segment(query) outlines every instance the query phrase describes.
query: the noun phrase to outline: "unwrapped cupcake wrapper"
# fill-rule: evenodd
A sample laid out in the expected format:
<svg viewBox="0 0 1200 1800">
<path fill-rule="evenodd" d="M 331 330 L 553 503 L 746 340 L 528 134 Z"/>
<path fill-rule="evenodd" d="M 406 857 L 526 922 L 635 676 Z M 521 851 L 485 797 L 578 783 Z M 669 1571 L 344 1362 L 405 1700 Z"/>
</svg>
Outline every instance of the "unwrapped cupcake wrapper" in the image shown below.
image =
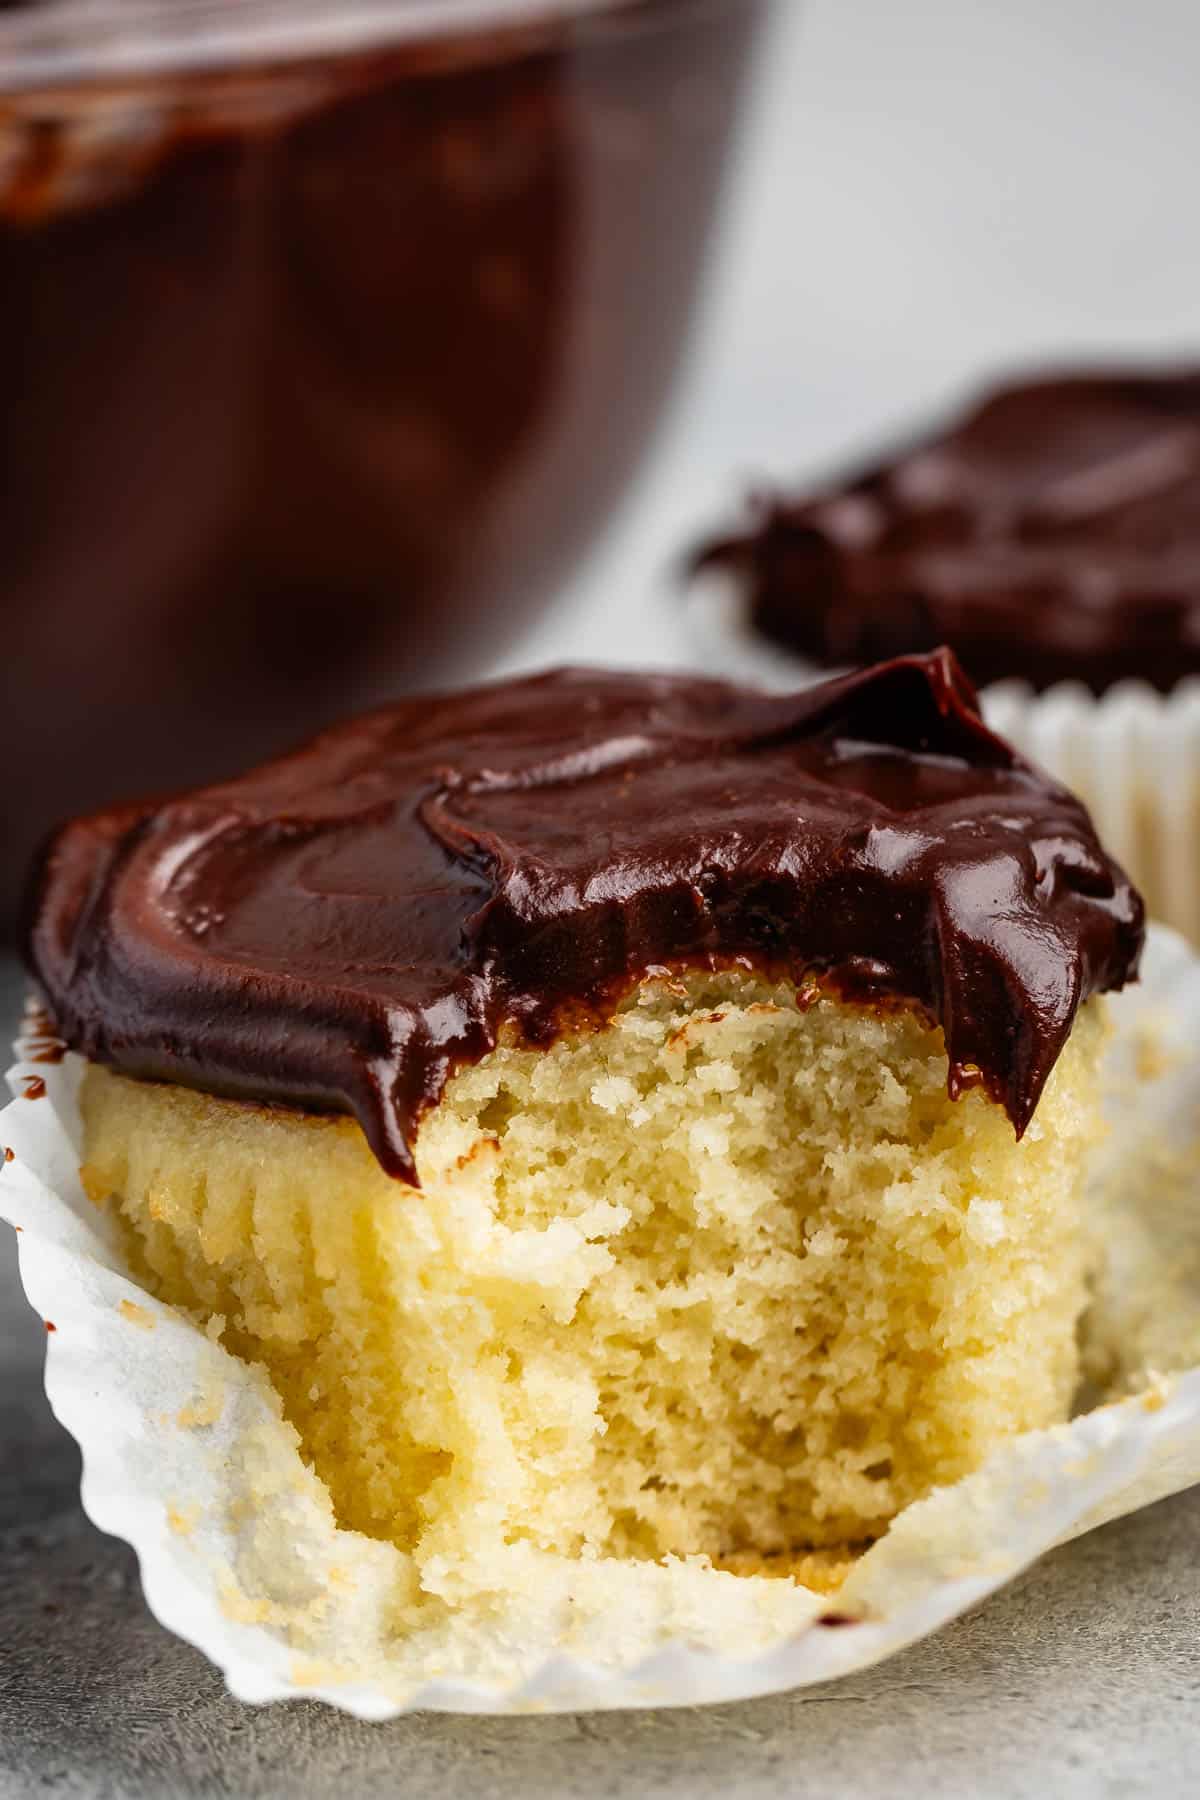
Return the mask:
<svg viewBox="0 0 1200 1800">
<path fill-rule="evenodd" d="M 1165 696 L 1142 681 L 1125 680 L 1098 698 L 1080 683 L 1063 683 L 1039 694 L 1018 680 L 990 685 L 981 695 L 986 721 L 1028 757 L 1080 795 L 1090 810 L 1105 847 L 1120 861 L 1145 896 L 1149 913 L 1200 943 L 1200 679 L 1191 676 Z M 694 646 L 705 670 L 771 689 L 792 688 L 826 678 L 831 672 L 767 640 L 751 623 L 746 597 L 733 579 L 717 570 L 698 576 L 685 603 Z"/>
<path fill-rule="evenodd" d="M 312 1695 L 367 1719 L 419 1708 L 498 1713 L 676 1705 L 737 1699 L 828 1680 L 879 1661 L 974 1605 L 1055 1544 L 1200 1480 L 1200 1211 L 1194 1201 L 1200 1127 L 1200 960 L 1175 933 L 1154 929 L 1141 983 L 1111 1000 L 1115 1027 L 1107 1067 L 1111 1132 L 1091 1171 L 1093 1208 L 1111 1254 L 1090 1323 L 1100 1404 L 1067 1424 L 1008 1440 L 976 1474 L 907 1508 L 829 1598 L 785 1579 L 734 1575 L 704 1566 L 571 1560 L 513 1547 L 533 1558 L 528 1615 L 480 1616 L 475 1635 L 419 1645 L 387 1637 L 387 1596 L 398 1551 L 337 1527 L 325 1489 L 304 1463 L 267 1378 L 138 1286 L 107 1216 L 87 1202 L 79 1183 L 78 1059 L 48 1060 L 43 1041 L 24 1039 L 9 1081 L 15 1097 L 0 1119 L 0 1214 L 18 1229 L 21 1273 L 30 1302 L 48 1323 L 46 1389 L 52 1408 L 83 1450 L 82 1504 L 96 1525 L 127 1540 L 138 1553 L 147 1603 L 164 1626 L 201 1648 L 247 1702 Z"/>
</svg>

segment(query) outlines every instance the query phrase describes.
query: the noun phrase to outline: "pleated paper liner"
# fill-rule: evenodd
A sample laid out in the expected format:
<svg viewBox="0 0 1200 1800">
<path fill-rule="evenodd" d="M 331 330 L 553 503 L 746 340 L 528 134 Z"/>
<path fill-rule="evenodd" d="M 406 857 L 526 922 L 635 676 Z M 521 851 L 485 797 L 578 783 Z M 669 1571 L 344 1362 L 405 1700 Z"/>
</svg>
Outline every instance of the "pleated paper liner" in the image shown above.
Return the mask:
<svg viewBox="0 0 1200 1800">
<path fill-rule="evenodd" d="M 1089 1325 L 1099 1404 L 1069 1423 L 1005 1442 L 976 1474 L 909 1507 L 853 1566 L 834 1595 L 795 1581 L 696 1566 L 572 1560 L 513 1545 L 514 1570 L 528 1572 L 526 1605 L 489 1607 L 486 1595 L 415 1636 L 398 1636 L 390 1622 L 402 1572 L 398 1550 L 337 1527 L 327 1492 L 305 1464 L 267 1378 L 138 1286 L 107 1217 L 87 1201 L 78 1182 L 78 1060 L 45 1061 L 45 1045 L 27 1040 L 9 1079 L 15 1098 L 0 1118 L 0 1214 L 17 1227 L 22 1275 L 30 1302 L 54 1328 L 47 1340 L 46 1390 L 53 1409 L 83 1450 L 83 1505 L 97 1525 L 135 1546 L 148 1605 L 165 1627 L 200 1647 L 248 1702 L 311 1695 L 369 1719 L 418 1708 L 500 1713 L 720 1702 L 828 1680 L 885 1658 L 977 1603 L 1056 1543 L 1200 1480 L 1200 1209 L 1195 1202 L 1200 1140 L 1200 959 L 1171 931 L 1153 931 L 1142 983 L 1110 1001 L 1115 1027 L 1108 1063 L 1112 1132 L 1092 1171 L 1092 1206 L 1112 1255 Z"/>
</svg>

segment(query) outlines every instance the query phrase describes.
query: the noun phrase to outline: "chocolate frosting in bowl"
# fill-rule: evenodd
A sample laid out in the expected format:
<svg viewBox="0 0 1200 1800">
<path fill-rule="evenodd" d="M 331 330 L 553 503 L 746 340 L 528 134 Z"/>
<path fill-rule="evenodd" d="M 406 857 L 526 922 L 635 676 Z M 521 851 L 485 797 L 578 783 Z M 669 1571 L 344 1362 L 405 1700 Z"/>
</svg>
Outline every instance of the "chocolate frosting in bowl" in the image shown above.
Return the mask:
<svg viewBox="0 0 1200 1800">
<path fill-rule="evenodd" d="M 541 1045 L 565 1028 L 603 1019 L 630 985 L 655 970 L 742 965 L 794 978 L 801 1001 L 827 987 L 864 1004 L 915 1003 L 945 1028 L 951 1093 L 979 1081 L 1023 1132 L 1084 998 L 1134 977 L 1142 940 L 1142 902 L 1098 842 L 1083 805 L 989 732 L 951 653 L 908 657 L 784 697 L 694 677 L 576 669 L 402 703 L 348 722 L 238 779 L 174 799 L 95 814 L 64 826 L 44 852 L 27 898 L 26 953 L 36 983 L 61 1034 L 74 1050 L 136 1076 L 182 1082 L 213 1093 L 355 1114 L 383 1168 L 413 1183 L 416 1128 L 456 1067 L 484 1056 L 504 1033 Z"/>
</svg>

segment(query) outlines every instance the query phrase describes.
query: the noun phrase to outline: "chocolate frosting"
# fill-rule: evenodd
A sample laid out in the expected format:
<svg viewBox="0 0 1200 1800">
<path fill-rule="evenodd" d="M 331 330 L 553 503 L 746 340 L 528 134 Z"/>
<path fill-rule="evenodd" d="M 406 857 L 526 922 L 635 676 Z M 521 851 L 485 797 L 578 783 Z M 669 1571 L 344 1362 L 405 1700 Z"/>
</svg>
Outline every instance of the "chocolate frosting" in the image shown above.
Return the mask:
<svg viewBox="0 0 1200 1800">
<path fill-rule="evenodd" d="M 400 704 L 342 725 L 240 779 L 166 802 L 93 815 L 65 826 L 47 848 L 30 889 L 27 960 L 60 1032 L 74 1049 L 124 1071 L 236 1096 L 354 1113 L 385 1170 L 414 1183 L 414 1132 L 456 1067 L 485 1055 L 504 1030 L 541 1045 L 567 1024 L 602 1018 L 631 983 L 654 969 L 742 964 L 796 978 L 803 999 L 821 982 L 862 1003 L 915 1002 L 945 1027 L 951 1093 L 980 1080 L 1022 1133 L 1084 997 L 1134 977 L 1142 939 L 1141 899 L 1099 845 L 1083 806 L 990 732 L 951 653 L 897 661 L 789 696 L 768 696 L 707 679 L 577 669 Z"/>
<path fill-rule="evenodd" d="M 729 567 L 746 586 L 754 622 L 764 635 L 826 665 L 857 663 L 950 643 L 979 684 L 1019 676 L 1039 688 L 1074 677 L 1099 692 L 1124 677 L 1139 676 L 1166 692 L 1186 672 L 1200 670 L 1200 369 L 1161 373 L 1097 373 L 1042 379 L 1000 389 L 949 429 L 838 484 L 791 498 L 767 495 L 754 504 L 748 528 L 701 551 L 697 565 Z"/>
</svg>

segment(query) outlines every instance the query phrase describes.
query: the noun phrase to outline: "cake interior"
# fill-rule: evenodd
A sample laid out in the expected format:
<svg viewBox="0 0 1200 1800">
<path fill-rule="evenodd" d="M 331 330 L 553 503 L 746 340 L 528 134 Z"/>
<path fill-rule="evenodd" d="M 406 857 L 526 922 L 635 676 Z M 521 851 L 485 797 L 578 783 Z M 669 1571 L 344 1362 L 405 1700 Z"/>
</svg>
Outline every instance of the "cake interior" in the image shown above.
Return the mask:
<svg viewBox="0 0 1200 1800">
<path fill-rule="evenodd" d="M 342 1525 L 394 1543 L 431 1582 L 520 1542 L 570 1558 L 706 1556 L 739 1572 L 876 1537 L 900 1507 L 975 1468 L 1000 1437 L 1066 1417 L 1079 1372 L 1077 1337 L 1090 1260 L 1081 1215 L 1082 1160 L 1099 1127 L 1098 1062 L 1104 1034 L 1102 1001 L 1086 1004 L 1023 1141 L 982 1090 L 948 1100 L 943 1035 L 913 1008 L 864 1008 L 740 972 L 644 981 L 605 1025 L 536 1050 L 509 1044 L 456 1075 L 418 1137 L 419 1192 L 385 1176 L 355 1122 L 224 1100 L 91 1067 L 84 1084 L 85 1183 L 94 1200 L 116 1208 L 143 1279 L 158 1295 L 196 1315 L 238 1356 L 264 1364 Z"/>
</svg>

